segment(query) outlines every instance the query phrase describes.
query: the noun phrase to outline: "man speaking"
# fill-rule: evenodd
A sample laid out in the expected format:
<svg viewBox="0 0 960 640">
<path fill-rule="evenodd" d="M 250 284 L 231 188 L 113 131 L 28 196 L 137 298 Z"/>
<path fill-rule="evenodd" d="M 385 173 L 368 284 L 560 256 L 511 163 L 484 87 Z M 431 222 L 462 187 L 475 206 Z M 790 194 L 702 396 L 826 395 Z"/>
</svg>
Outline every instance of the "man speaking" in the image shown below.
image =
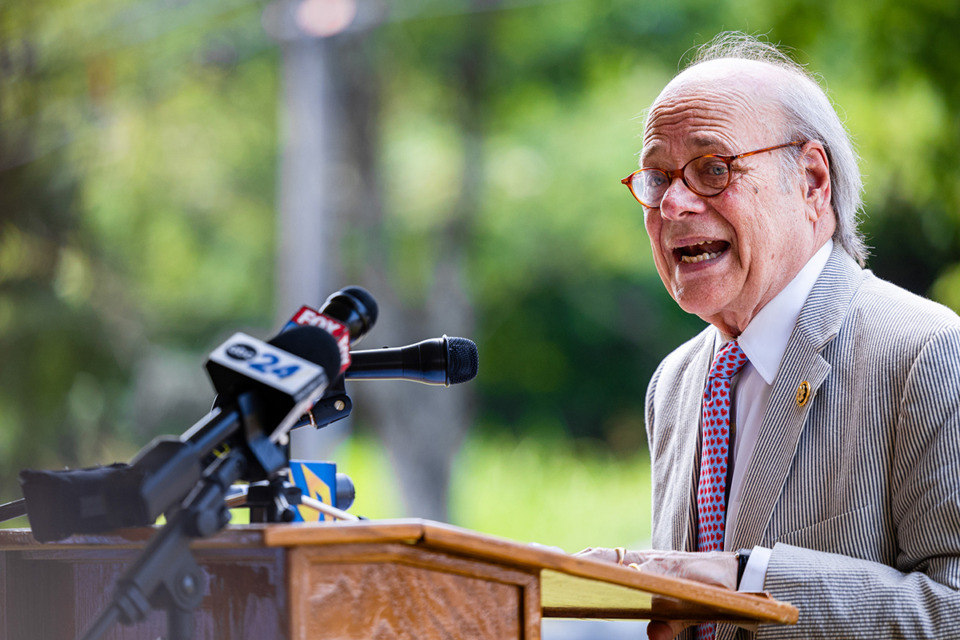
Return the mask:
<svg viewBox="0 0 960 640">
<path fill-rule="evenodd" d="M 640 169 L 623 180 L 641 205 L 658 274 L 680 307 L 711 325 L 665 358 L 650 381 L 645 409 L 653 479 L 652 547 L 681 552 L 670 560 L 708 559 L 710 570 L 700 577 L 746 591 L 765 591 L 799 608 L 797 626 L 762 625 L 755 632 L 724 624 L 703 624 L 683 630 L 686 637 L 895 638 L 957 637 L 960 612 L 960 320 L 952 311 L 885 282 L 863 268 L 866 251 L 857 227 L 861 185 L 857 161 L 845 129 L 822 89 L 809 74 L 775 47 L 742 34 L 723 34 L 705 47 L 696 60 L 669 83 L 652 105 L 645 123 Z M 628 563 L 649 563 L 656 553 L 591 548 L 585 555 Z M 650 637 L 673 637 L 687 626 L 682 622 L 653 622 L 648 629 Z"/>
</svg>

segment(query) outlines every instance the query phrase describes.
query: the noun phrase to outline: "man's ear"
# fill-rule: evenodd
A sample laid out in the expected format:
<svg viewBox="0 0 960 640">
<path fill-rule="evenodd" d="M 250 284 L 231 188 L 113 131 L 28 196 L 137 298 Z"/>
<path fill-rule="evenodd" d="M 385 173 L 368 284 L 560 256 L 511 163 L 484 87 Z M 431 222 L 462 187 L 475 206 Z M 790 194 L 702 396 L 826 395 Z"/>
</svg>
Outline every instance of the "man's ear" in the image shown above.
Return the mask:
<svg viewBox="0 0 960 640">
<path fill-rule="evenodd" d="M 805 192 L 804 196 L 808 206 L 808 214 L 813 222 L 819 219 L 823 214 L 831 211 L 831 188 L 829 162 L 826 152 L 821 143 L 812 141 L 805 144 L 801 150 L 800 164 L 804 171 L 804 184 Z"/>
</svg>

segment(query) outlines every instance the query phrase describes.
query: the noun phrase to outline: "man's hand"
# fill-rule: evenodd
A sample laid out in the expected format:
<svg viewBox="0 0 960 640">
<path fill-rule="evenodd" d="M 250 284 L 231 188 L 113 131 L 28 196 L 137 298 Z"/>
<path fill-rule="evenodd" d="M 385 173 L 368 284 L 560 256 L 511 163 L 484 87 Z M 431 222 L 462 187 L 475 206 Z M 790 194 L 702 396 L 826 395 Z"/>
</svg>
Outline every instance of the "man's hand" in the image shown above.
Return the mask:
<svg viewBox="0 0 960 640">
<path fill-rule="evenodd" d="M 715 586 L 736 590 L 738 562 L 736 554 L 731 552 L 630 551 L 620 548 L 613 549 L 603 548 L 588 548 L 577 553 L 576 556 L 611 562 L 629 567 L 642 572 L 688 579 Z M 676 637 L 679 633 L 697 622 L 671 620 L 673 621 L 651 621 L 646 629 L 649 640 L 669 640 Z"/>
<path fill-rule="evenodd" d="M 588 548 L 576 553 L 577 556 L 606 561 L 630 567 L 642 572 L 687 579 L 736 590 L 738 562 L 736 554 L 730 552 L 639 551 L 602 548 Z"/>
</svg>

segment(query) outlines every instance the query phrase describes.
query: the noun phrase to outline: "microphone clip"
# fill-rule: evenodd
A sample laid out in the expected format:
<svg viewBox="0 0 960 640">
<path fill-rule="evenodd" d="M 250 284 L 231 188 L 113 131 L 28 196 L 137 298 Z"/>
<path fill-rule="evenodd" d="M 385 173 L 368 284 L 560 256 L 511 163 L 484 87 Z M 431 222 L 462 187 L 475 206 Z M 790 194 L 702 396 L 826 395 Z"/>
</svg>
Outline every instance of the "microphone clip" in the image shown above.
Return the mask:
<svg viewBox="0 0 960 640">
<path fill-rule="evenodd" d="M 348 417 L 352 413 L 353 402 L 346 392 L 342 376 L 337 382 L 329 387 L 325 395 L 319 400 L 312 407 L 293 428 L 311 426 L 315 429 L 320 429 L 332 423 Z"/>
</svg>

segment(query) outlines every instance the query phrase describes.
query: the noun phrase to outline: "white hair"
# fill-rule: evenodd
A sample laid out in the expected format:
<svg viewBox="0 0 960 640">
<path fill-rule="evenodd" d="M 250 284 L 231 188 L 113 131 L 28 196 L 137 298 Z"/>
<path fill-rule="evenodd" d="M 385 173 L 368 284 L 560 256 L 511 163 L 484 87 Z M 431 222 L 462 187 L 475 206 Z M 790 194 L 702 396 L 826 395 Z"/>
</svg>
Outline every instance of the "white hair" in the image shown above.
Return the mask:
<svg viewBox="0 0 960 640">
<path fill-rule="evenodd" d="M 862 206 L 862 180 L 855 151 L 850 136 L 832 104 L 815 77 L 778 47 L 741 32 L 724 32 L 700 48 L 687 68 L 709 61 L 724 59 L 752 60 L 769 64 L 789 75 L 789 80 L 779 83 L 778 98 L 786 120 L 787 134 L 790 140 L 819 141 L 825 149 L 829 165 L 831 185 L 831 204 L 837 219 L 837 226 L 833 238 L 840 246 L 863 266 L 869 251 L 858 227 Z M 787 157 L 797 158 L 800 149 L 794 149 L 795 153 Z"/>
</svg>

